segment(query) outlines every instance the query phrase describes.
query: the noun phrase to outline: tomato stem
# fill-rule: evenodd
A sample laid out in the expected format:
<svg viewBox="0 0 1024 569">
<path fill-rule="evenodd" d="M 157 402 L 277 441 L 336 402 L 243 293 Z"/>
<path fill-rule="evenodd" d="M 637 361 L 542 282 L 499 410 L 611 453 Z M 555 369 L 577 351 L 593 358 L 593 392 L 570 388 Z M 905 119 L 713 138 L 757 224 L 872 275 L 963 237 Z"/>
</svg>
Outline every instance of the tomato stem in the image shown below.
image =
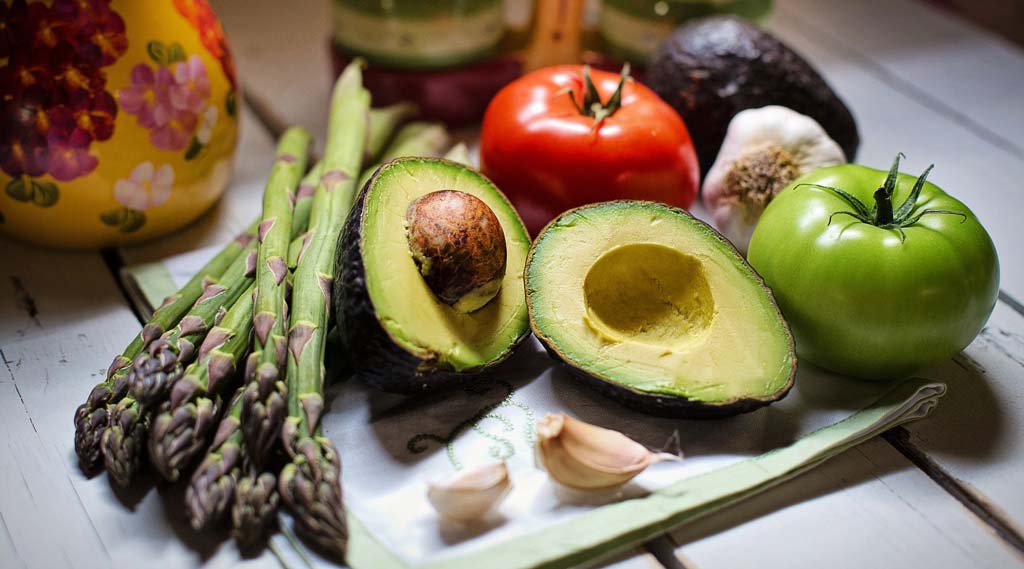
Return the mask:
<svg viewBox="0 0 1024 569">
<path fill-rule="evenodd" d="M 837 215 L 851 216 L 858 221 L 884 229 L 895 230 L 900 236 L 902 242 L 907 238 L 903 229 L 915 224 L 926 215 L 953 215 L 961 217 L 961 223 L 967 220 L 967 215 L 957 211 L 933 209 L 925 209 L 915 216 L 913 214 L 922 189 L 930 172 L 935 165 L 930 165 L 917 179 L 911 193 L 903 203 L 894 212 L 892 199 L 895 192 L 900 159 L 905 156 L 898 152 L 883 183 L 873 194 L 875 203 L 870 212 L 864 203 L 851 194 L 839 188 L 809 183 L 800 184 L 796 187 L 807 186 L 830 191 L 845 201 L 854 211 L 836 211 L 829 218 L 829 226 Z"/>
<path fill-rule="evenodd" d="M 630 63 L 625 63 L 621 71 L 620 81 L 616 89 L 607 102 L 602 101 L 596 87 L 591 78 L 589 65 L 583 67 L 583 82 L 584 86 L 582 102 L 577 102 L 576 95 L 572 89 L 567 90 L 574 106 L 581 115 L 595 118 L 595 128 L 621 108 L 622 102 L 622 95 L 625 83 L 630 80 Z"/>
<path fill-rule="evenodd" d="M 875 206 L 875 210 L 873 224 L 877 226 L 890 225 L 893 221 L 893 207 L 891 190 L 884 187 L 880 187 L 874 192 Z"/>
</svg>

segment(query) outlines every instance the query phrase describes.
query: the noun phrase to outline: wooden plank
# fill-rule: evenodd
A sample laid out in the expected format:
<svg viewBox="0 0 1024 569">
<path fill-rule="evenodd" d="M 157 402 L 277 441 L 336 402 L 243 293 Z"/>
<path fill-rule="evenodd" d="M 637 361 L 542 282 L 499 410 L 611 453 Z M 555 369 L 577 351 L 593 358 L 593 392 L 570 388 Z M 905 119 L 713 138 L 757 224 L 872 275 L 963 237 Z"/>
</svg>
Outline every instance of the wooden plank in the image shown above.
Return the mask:
<svg viewBox="0 0 1024 569">
<path fill-rule="evenodd" d="M 1024 494 L 1021 490 L 1021 474 L 1024 470 L 1024 385 L 1020 382 L 1024 374 L 1024 317 L 999 302 L 995 313 L 979 337 L 957 358 L 933 370 L 931 374 L 945 379 L 950 387 L 944 400 L 927 421 L 909 425 L 910 443 L 926 453 L 940 467 L 990 504 L 995 514 L 1001 516 L 1015 526 L 1018 534 L 1024 534 Z"/>
<path fill-rule="evenodd" d="M 771 491 L 714 515 L 700 519 L 671 533 L 681 565 L 707 569 L 756 565 L 764 567 L 810 568 L 913 567 L 945 568 L 982 567 L 1019 567 L 1024 558 L 1015 550 L 991 534 L 988 528 L 881 439 L 874 439 Z"/>
<path fill-rule="evenodd" d="M 803 19 L 803 13 L 786 18 L 789 12 L 781 10 L 772 21 L 772 27 L 779 37 L 809 59 L 823 74 L 852 109 L 860 127 L 862 142 L 857 162 L 885 169 L 899 150 L 906 154 L 905 171 L 919 173 L 930 163 L 937 165 L 929 178 L 964 202 L 976 213 L 992 237 L 1001 256 L 1002 288 L 1017 298 L 1024 298 L 1024 263 L 1017 251 L 1021 229 L 1013 213 L 1024 210 L 1024 192 L 1018 191 L 1018 180 L 1024 179 L 1024 161 L 1017 159 L 1012 152 L 993 144 L 959 122 L 958 118 L 926 105 L 912 95 L 894 87 L 884 75 L 878 73 L 874 62 L 831 41 L 831 29 L 851 25 L 838 19 L 827 25 L 813 25 Z M 818 6 L 817 11 L 830 12 Z"/>
<path fill-rule="evenodd" d="M 0 240 L 0 258 L 4 259 L 0 280 L 0 346 L 13 341 L 47 337 L 75 327 L 78 321 L 88 318 L 105 309 L 103 304 L 82 304 L 76 296 L 79 292 L 100 289 L 109 285 L 108 270 L 99 254 L 61 252 L 30 247 L 5 238 Z M 52 279 L 54 267 L 61 267 L 63 279 Z"/>
<path fill-rule="evenodd" d="M 832 42 L 864 57 L 897 88 L 911 93 L 924 104 L 940 109 L 997 146 L 1010 146 L 1019 159 L 1024 159 L 1024 109 L 1020 104 L 1019 94 L 1024 88 L 1024 52 L 1004 39 L 946 11 L 934 9 L 920 1 L 900 0 L 861 0 L 857 2 L 830 2 L 826 8 L 813 0 L 782 0 L 776 3 L 776 18 L 786 20 L 799 19 L 828 32 Z"/>
</svg>

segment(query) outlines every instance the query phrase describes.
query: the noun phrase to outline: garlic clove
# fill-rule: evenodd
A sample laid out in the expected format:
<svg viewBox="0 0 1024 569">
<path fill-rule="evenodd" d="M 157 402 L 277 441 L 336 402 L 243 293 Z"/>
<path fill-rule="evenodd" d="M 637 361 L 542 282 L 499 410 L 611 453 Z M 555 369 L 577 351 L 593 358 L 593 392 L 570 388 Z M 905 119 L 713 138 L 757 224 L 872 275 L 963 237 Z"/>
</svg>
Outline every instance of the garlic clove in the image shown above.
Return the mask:
<svg viewBox="0 0 1024 569">
<path fill-rule="evenodd" d="M 485 517 L 501 503 L 511 490 L 512 486 L 507 466 L 502 462 L 484 465 L 459 472 L 446 480 L 428 483 L 427 499 L 442 516 L 461 521 L 469 521 Z"/>
<path fill-rule="evenodd" d="M 822 167 L 846 163 L 845 155 L 839 146 L 814 119 L 782 106 L 773 105 L 761 108 L 744 110 L 734 116 L 729 125 L 725 138 L 714 163 L 705 178 L 702 188 L 702 199 L 719 231 L 735 245 L 740 252 L 745 254 L 755 226 L 763 210 L 775 195 L 799 176 Z"/>
<path fill-rule="evenodd" d="M 679 460 L 677 456 L 666 453 L 654 453 L 621 433 L 590 424 L 560 413 L 546 415 L 537 425 L 536 457 L 538 465 L 548 472 L 549 476 L 562 485 L 579 489 L 600 489 L 616 487 L 626 483 L 654 463 L 666 460 Z"/>
</svg>

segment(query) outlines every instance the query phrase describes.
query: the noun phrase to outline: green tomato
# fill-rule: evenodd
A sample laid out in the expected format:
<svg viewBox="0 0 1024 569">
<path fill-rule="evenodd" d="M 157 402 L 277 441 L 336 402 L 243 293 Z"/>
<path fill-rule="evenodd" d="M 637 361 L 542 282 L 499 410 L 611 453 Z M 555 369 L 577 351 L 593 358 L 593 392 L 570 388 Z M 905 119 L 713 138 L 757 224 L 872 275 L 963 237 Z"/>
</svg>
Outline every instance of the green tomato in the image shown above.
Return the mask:
<svg viewBox="0 0 1024 569">
<path fill-rule="evenodd" d="M 925 180 L 928 170 L 919 178 L 898 173 L 899 155 L 888 172 L 851 164 L 819 169 L 801 177 L 781 192 L 766 208 L 751 238 L 748 260 L 770 286 L 793 331 L 799 356 L 817 365 L 842 374 L 868 379 L 901 378 L 955 355 L 976 337 L 992 312 L 998 295 L 999 266 L 993 241 L 968 207 Z"/>
</svg>

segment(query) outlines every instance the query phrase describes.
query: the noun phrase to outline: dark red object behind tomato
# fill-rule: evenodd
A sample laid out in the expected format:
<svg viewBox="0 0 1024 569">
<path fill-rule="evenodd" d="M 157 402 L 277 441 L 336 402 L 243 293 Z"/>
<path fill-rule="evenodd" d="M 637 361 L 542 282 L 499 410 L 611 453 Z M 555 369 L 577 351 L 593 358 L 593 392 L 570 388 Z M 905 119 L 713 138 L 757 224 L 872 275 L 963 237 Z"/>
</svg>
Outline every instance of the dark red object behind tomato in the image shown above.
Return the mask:
<svg viewBox="0 0 1024 569">
<path fill-rule="evenodd" d="M 588 110 L 583 66 L 558 66 L 537 70 L 518 79 L 501 90 L 490 103 L 484 117 L 481 139 L 481 168 L 511 200 L 534 236 L 552 219 L 564 211 L 584 204 L 615 199 L 644 199 L 689 208 L 698 193 L 699 170 L 695 151 L 685 124 L 677 113 L 648 88 L 631 80 L 624 84 L 618 109 L 612 101 L 621 78 L 617 74 L 595 70 L 589 71 L 598 95 L 611 114 L 599 122 L 596 117 L 580 112 Z"/>
</svg>

